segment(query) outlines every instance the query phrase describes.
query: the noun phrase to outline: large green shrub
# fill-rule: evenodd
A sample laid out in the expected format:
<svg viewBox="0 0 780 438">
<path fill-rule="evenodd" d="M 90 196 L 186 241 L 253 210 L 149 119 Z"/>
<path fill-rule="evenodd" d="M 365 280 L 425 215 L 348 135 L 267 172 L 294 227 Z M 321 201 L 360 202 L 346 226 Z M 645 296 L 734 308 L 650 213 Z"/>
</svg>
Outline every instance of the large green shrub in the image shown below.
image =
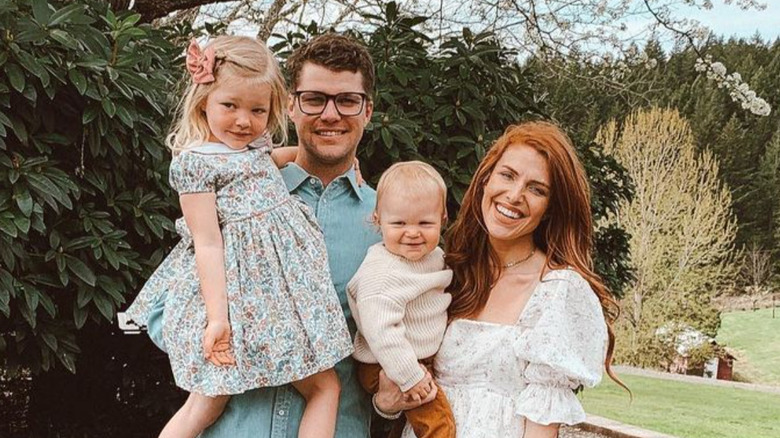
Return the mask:
<svg viewBox="0 0 780 438">
<path fill-rule="evenodd" d="M 43 0 L 0 1 L 0 163 L 0 261 L 0 348 L 9 369 L 22 365 L 36 372 L 50 369 L 58 361 L 75 373 L 75 356 L 80 351 L 73 334 L 87 323 L 112 322 L 117 309 L 158 263 L 170 241 L 174 208 L 167 183 L 168 155 L 161 141 L 167 128 L 169 93 L 175 83 L 171 63 L 179 51 L 168 43 L 161 32 L 139 23 L 139 15 L 114 15 L 105 4 L 90 2 L 51 2 Z"/>
</svg>

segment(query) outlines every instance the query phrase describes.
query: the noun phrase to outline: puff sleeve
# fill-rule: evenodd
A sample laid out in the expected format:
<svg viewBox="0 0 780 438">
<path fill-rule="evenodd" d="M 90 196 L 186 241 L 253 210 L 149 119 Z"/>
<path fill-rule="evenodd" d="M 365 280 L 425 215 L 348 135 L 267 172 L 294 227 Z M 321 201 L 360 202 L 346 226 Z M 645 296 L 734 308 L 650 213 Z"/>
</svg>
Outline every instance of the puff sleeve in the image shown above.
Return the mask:
<svg viewBox="0 0 780 438">
<path fill-rule="evenodd" d="M 209 156 L 189 151 L 184 151 L 176 156 L 172 159 L 169 171 L 169 180 L 172 188 L 180 194 L 212 192 L 216 192 L 216 174 L 215 169 L 209 159 Z"/>
<path fill-rule="evenodd" d="M 601 381 L 607 343 L 607 330 L 599 300 L 587 282 L 576 272 L 568 270 L 552 280 L 536 293 L 544 292 L 542 296 L 533 301 L 534 305 L 520 323 L 515 348 L 518 359 L 527 362 L 524 375 L 527 385 L 516 400 L 516 414 L 521 415 L 538 424 L 565 423 L 570 425 L 585 421 L 585 413 L 573 390 L 581 385 L 591 388 Z"/>
</svg>

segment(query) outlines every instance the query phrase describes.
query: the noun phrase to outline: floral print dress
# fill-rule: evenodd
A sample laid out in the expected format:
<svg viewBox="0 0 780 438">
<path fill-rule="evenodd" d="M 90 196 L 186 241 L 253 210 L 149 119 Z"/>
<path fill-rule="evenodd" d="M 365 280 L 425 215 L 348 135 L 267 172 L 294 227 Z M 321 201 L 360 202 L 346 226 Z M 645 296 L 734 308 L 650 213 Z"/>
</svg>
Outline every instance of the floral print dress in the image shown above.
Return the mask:
<svg viewBox="0 0 780 438">
<path fill-rule="evenodd" d="M 234 150 L 223 144 L 208 143 L 185 150 L 171 160 L 170 185 L 180 194 L 214 192 L 223 241 L 227 299 L 235 366 L 218 367 L 204 359 L 202 341 L 207 319 L 198 277 L 192 237 L 182 217 L 175 224 L 182 239 L 149 279 L 127 312 L 128 318 L 145 326 L 153 303 L 165 299 L 162 331 L 176 383 L 180 388 L 209 396 L 235 394 L 259 387 L 277 386 L 301 379 L 329 368 L 352 353 L 352 344 L 345 319 L 329 273 L 328 261 L 322 233 L 307 206 L 289 194 L 278 170 L 270 157 L 268 147 Z"/>
<path fill-rule="evenodd" d="M 457 438 L 519 438 L 523 436 L 525 419 L 541 424 L 562 423 L 573 425 L 585 420 L 585 413 L 573 390 L 581 385 L 592 387 L 600 381 L 606 352 L 607 331 L 600 303 L 587 282 L 573 270 L 555 270 L 548 273 L 534 291 L 515 325 L 498 324 L 466 319 L 455 320 L 449 326 L 434 362 L 435 380 L 450 402 L 455 420 Z M 402 438 L 414 438 L 414 433 L 407 423 Z"/>
</svg>

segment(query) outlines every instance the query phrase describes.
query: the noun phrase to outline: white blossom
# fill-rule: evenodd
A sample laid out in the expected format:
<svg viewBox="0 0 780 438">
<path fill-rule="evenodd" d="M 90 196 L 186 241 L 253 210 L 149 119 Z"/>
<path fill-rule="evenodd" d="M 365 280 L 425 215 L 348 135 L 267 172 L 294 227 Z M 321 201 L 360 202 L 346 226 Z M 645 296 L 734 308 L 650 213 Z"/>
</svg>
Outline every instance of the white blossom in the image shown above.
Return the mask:
<svg viewBox="0 0 780 438">
<path fill-rule="evenodd" d="M 750 89 L 750 87 L 747 83 L 742 81 L 741 75 L 737 72 L 728 74 L 725 66 L 720 62 L 713 62 L 711 57 L 708 56 L 703 59 L 697 59 L 694 67 L 697 72 L 704 72 L 708 79 L 714 80 L 719 88 L 724 88 L 729 91 L 729 95 L 735 103 L 739 103 L 742 108 L 756 115 L 763 116 L 768 116 L 771 112 L 771 108 L 767 101 L 759 97 L 755 91 Z"/>
</svg>

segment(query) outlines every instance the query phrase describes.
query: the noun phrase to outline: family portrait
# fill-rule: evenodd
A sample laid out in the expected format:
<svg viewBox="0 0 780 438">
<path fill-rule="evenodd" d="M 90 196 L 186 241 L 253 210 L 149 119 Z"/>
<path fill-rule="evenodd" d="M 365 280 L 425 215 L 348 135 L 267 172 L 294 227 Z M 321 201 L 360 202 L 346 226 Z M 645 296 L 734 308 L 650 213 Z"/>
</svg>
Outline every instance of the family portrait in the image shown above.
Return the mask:
<svg viewBox="0 0 780 438">
<path fill-rule="evenodd" d="M 518 4 L 393 2 L 193 1 L 4 0 L 0 10 L 0 178 L 5 196 L 0 206 L 0 437 L 449 438 L 768 437 L 780 434 L 780 316 L 775 317 L 780 279 L 780 91 L 780 35 L 761 20 L 780 17 L 778 6 L 754 1 L 676 2 L 529 1 Z M 720 28 L 728 11 L 753 24 Z"/>
</svg>

